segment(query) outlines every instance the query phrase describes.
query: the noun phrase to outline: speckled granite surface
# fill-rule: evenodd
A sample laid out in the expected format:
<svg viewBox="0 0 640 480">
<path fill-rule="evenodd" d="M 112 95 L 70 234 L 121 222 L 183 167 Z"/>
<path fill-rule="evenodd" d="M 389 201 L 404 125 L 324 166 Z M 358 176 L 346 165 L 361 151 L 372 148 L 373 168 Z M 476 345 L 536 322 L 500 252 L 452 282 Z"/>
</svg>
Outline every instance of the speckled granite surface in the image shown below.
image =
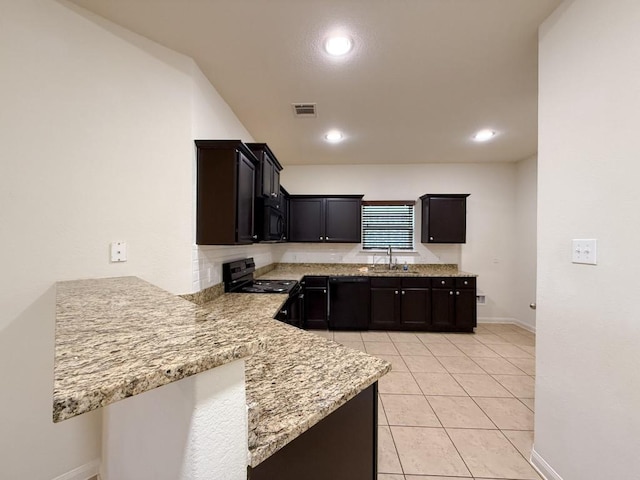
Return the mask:
<svg viewBox="0 0 640 480">
<path fill-rule="evenodd" d="M 342 264 L 300 263 L 281 263 L 274 266 L 276 267 L 259 277 L 263 279 L 286 279 L 299 280 L 306 275 L 331 276 L 400 276 L 433 277 L 443 276 L 468 277 L 476 277 L 476 274 L 459 271 L 457 264 L 415 264 L 409 265 L 409 271 L 403 271 L 401 267 L 390 271 L 382 265 L 377 265 L 373 270 L 370 265 L 360 264 Z"/>
<path fill-rule="evenodd" d="M 253 317 L 257 312 L 245 313 L 242 304 L 216 312 L 206 310 L 135 277 L 114 278 L 60 282 L 56 285 L 56 337 L 54 371 L 53 417 L 56 422 L 87 412 L 125 398 L 253 354 L 264 347 L 264 337 L 247 323 L 238 323 L 236 317 L 243 315 Z M 264 312 L 264 318 L 272 317 L 274 310 L 270 305 Z"/>
<path fill-rule="evenodd" d="M 262 334 L 267 334 L 267 348 L 250 357 L 246 362 L 247 400 L 250 409 L 249 422 L 249 443 L 250 465 L 254 467 L 371 385 L 391 369 L 391 365 L 386 361 L 346 347 L 316 335 L 276 321 L 265 321 L 256 326 Z"/>
<path fill-rule="evenodd" d="M 182 298 L 198 305 L 203 305 L 201 304 L 207 303 L 224 294 L 224 283 L 220 283 L 213 286 L 206 288 L 195 293 L 178 295 Z"/>
<path fill-rule="evenodd" d="M 392 368 L 388 362 L 271 319 L 286 300 L 287 295 L 267 294 L 224 294 L 200 307 L 135 277 L 109 278 L 57 283 L 56 352 L 54 371 L 54 421 L 60 421 L 240 358 L 245 358 L 249 432 L 249 464 L 254 467 L 371 385 Z"/>
<path fill-rule="evenodd" d="M 287 295 L 271 294 L 226 294 L 203 307 L 216 317 L 236 317 L 236 323 L 244 329 L 253 329 L 256 335 L 265 338 L 265 348 L 246 359 L 246 391 L 248 408 L 250 466 L 254 467 L 300 435 L 376 381 L 390 370 L 391 366 L 388 362 L 272 319 L 286 299 Z"/>
</svg>

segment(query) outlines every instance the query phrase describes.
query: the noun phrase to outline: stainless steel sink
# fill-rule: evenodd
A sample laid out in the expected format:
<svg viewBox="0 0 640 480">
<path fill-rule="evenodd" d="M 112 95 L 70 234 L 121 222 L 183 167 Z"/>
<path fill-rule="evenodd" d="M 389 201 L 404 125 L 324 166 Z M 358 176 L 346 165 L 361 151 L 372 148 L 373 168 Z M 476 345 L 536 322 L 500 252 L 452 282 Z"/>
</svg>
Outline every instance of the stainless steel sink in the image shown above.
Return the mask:
<svg viewBox="0 0 640 480">
<path fill-rule="evenodd" d="M 392 269 L 389 269 L 389 266 L 385 264 L 386 265 L 376 265 L 373 267 L 369 267 L 369 271 L 375 273 L 395 275 L 405 275 L 413 273 L 411 267 L 407 270 L 403 270 L 401 266 L 397 265 L 393 265 Z"/>
</svg>

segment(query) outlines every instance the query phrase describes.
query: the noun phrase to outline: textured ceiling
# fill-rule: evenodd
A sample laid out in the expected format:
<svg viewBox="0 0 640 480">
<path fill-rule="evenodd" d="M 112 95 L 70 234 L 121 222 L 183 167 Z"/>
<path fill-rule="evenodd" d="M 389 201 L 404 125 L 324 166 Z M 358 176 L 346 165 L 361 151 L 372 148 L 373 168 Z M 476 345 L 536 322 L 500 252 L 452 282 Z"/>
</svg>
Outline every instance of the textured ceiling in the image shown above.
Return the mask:
<svg viewBox="0 0 640 480">
<path fill-rule="evenodd" d="M 537 27 L 560 4 L 558 0 L 91 0 L 73 0 L 77 4 L 172 49 L 192 57 L 257 141 L 267 142 L 283 164 L 342 164 L 516 161 L 533 155 L 537 148 Z M 335 30 L 348 32 L 356 42 L 353 51 L 344 58 L 329 58 L 321 48 L 325 36 Z M 317 102 L 318 118 L 294 119 L 291 104 L 295 102 Z M 491 142 L 480 144 L 470 141 L 473 132 L 486 126 L 499 132 Z M 345 141 L 329 145 L 322 137 L 332 127 L 345 131 Z"/>
</svg>

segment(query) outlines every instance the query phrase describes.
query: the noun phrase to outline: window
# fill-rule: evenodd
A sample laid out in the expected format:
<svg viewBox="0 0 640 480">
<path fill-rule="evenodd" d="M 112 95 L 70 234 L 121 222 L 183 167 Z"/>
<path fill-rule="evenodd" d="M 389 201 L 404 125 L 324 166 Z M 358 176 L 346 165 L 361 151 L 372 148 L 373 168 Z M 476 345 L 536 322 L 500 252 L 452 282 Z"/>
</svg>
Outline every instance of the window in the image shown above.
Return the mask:
<svg viewBox="0 0 640 480">
<path fill-rule="evenodd" d="M 364 201 L 362 209 L 363 249 L 385 249 L 390 246 L 394 249 L 414 250 L 414 201 Z"/>
</svg>

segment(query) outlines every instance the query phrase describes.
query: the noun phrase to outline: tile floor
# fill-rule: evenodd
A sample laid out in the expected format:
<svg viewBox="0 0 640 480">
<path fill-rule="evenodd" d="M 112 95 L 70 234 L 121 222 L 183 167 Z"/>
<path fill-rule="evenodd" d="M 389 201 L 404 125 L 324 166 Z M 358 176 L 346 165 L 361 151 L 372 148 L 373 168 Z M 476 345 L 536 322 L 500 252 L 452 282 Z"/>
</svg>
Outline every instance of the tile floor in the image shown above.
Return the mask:
<svg viewBox="0 0 640 480">
<path fill-rule="evenodd" d="M 352 348 L 356 348 L 392 362 L 393 370 L 379 381 L 379 427 L 378 480 L 459 480 L 482 479 L 537 480 L 542 479 L 528 462 L 533 439 L 535 356 L 535 335 L 514 325 L 482 324 L 471 334 L 388 332 L 315 332 Z"/>
</svg>

